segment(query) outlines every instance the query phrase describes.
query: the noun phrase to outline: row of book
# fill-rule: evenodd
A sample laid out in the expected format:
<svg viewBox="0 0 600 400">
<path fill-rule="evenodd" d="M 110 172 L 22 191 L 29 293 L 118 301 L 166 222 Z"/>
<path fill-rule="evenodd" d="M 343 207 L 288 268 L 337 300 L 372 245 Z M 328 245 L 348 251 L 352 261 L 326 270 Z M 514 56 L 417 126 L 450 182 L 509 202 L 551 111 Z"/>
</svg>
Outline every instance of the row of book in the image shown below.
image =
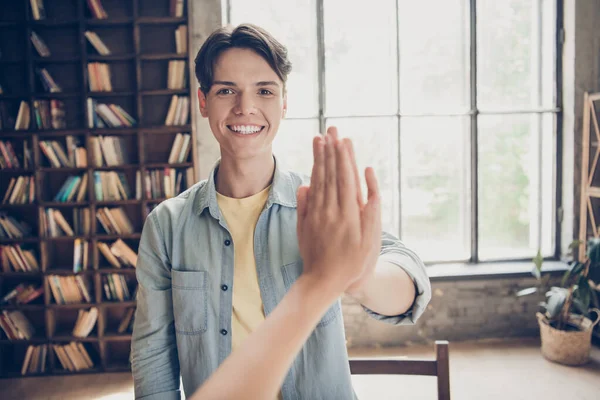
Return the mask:
<svg viewBox="0 0 600 400">
<path fill-rule="evenodd" d="M 27 304 L 35 300 L 41 296 L 44 292 L 43 285 L 28 284 L 21 282 L 16 286 L 5 294 L 0 300 L 0 305 L 20 305 Z"/>
<path fill-rule="evenodd" d="M 179 17 L 177 18 L 183 17 L 184 13 L 184 8 L 185 0 L 170 0 L 170 5 L 169 7 L 170 15 L 174 17 Z"/>
<path fill-rule="evenodd" d="M 94 364 L 91 359 L 87 351 L 81 342 L 75 342 L 73 341 L 66 345 L 52 344 L 53 349 L 63 368 L 69 371 L 79 371 L 93 368 Z"/>
<path fill-rule="evenodd" d="M 33 249 L 25 249 L 18 245 L 2 245 L 0 248 L 0 263 L 4 271 L 11 269 L 16 272 L 38 272 L 40 269 L 35 253 Z"/>
<path fill-rule="evenodd" d="M 94 327 L 96 323 L 98 316 L 98 310 L 96 307 L 92 307 L 87 311 L 79 308 L 75 325 L 72 332 L 72 336 L 81 338 L 85 338 L 90 334 Z"/>
<path fill-rule="evenodd" d="M 31 323 L 22 312 L 17 310 L 11 311 L 3 310 L 0 314 L 0 327 L 5 333 L 9 340 L 29 340 L 35 333 L 35 329 Z"/>
<path fill-rule="evenodd" d="M 188 30 L 187 25 L 179 25 L 175 31 L 175 35 L 176 53 L 179 54 L 184 54 L 188 52 L 187 40 Z"/>
<path fill-rule="evenodd" d="M 59 209 L 46 208 L 43 213 L 40 221 L 42 230 L 46 237 L 76 236 L 87 235 L 91 232 L 91 219 L 90 215 L 91 211 L 89 208 L 74 208 L 72 211 L 72 217 L 73 225 L 70 224 Z"/>
<path fill-rule="evenodd" d="M 121 274 L 114 274 L 107 274 L 102 277 L 103 282 L 103 286 L 105 293 L 106 299 L 110 301 L 129 301 L 135 298 L 131 296 L 128 285 L 129 278 Z"/>
<path fill-rule="evenodd" d="M 132 193 L 124 173 L 123 172 L 107 171 L 94 171 L 94 190 L 96 201 L 116 201 L 132 199 L 135 194 L 135 199 L 140 200 L 141 198 L 141 188 L 140 171 L 136 171 L 136 178 L 135 193 Z"/>
<path fill-rule="evenodd" d="M 29 168 L 33 165 L 32 160 L 32 155 L 27 141 L 23 141 L 23 149 L 21 154 L 17 155 L 17 152 L 10 141 L 0 141 L 0 169 L 21 168 Z"/>
<path fill-rule="evenodd" d="M 90 11 L 94 18 L 99 19 L 104 19 L 108 18 L 108 15 L 104 9 L 102 5 L 100 0 L 87 0 L 87 4 Z"/>
<path fill-rule="evenodd" d="M 46 18 L 46 14 L 44 5 L 43 0 L 30 0 L 30 4 L 31 8 L 32 16 L 34 20 L 42 20 Z"/>
<path fill-rule="evenodd" d="M 87 65 L 88 72 L 89 90 L 95 92 L 109 92 L 113 90 L 111 81 L 111 77 L 109 65 L 105 63 L 96 62 L 92 62 Z"/>
<path fill-rule="evenodd" d="M 53 199 L 53 201 L 58 202 L 69 202 L 73 201 L 78 202 L 84 201 L 86 199 L 87 189 L 87 174 L 83 174 L 80 176 L 76 176 L 72 175 L 67 178 L 63 184 L 58 192 Z"/>
<path fill-rule="evenodd" d="M 87 101 L 87 106 L 88 128 L 124 127 L 131 127 L 137 124 L 136 120 L 121 107 L 115 104 L 110 104 L 98 103 L 96 99 L 88 98 Z"/>
<path fill-rule="evenodd" d="M 193 176 L 193 170 L 191 167 L 184 170 L 178 170 L 170 168 L 151 170 L 145 171 L 146 191 L 146 199 L 160 199 L 173 197 L 195 184 Z"/>
<path fill-rule="evenodd" d="M 45 91 L 51 93 L 55 93 L 62 92 L 62 88 L 58 85 L 46 68 L 36 68 L 35 70 L 43 86 Z"/>
<path fill-rule="evenodd" d="M 49 100 L 34 100 L 33 103 L 34 118 L 36 128 L 45 130 L 52 129 L 66 129 L 66 115 L 64 102 L 56 99 L 51 99 Z M 23 129 L 29 129 L 27 127 Z"/>
<path fill-rule="evenodd" d="M 106 45 L 101 39 L 96 32 L 90 31 L 85 31 L 84 34 L 88 41 L 94 48 L 98 53 L 100 55 L 107 56 L 105 55 L 110 55 L 111 53 L 109 49 Z"/>
<path fill-rule="evenodd" d="M 89 263 L 89 241 L 82 239 L 78 238 L 74 240 L 73 263 L 73 272 L 78 273 L 84 270 L 86 270 Z"/>
<path fill-rule="evenodd" d="M 35 31 L 31 31 L 30 38 L 31 41 L 33 45 L 40 57 L 48 57 L 52 54 L 51 53 L 47 45 L 44 41 Z"/>
<path fill-rule="evenodd" d="M 126 213 L 122 207 L 110 208 L 104 207 L 96 209 L 96 216 L 102 227 L 107 234 L 113 234 L 117 235 L 128 234 L 133 234 L 135 231 L 133 226 Z"/>
<path fill-rule="evenodd" d="M 21 375 L 31 374 L 38 373 L 44 373 L 46 368 L 46 361 L 47 357 L 48 345 L 43 344 L 41 345 L 29 345 L 26 352 L 22 366 L 21 371 Z"/>
<path fill-rule="evenodd" d="M 2 204 L 32 204 L 35 200 L 35 181 L 33 176 L 20 176 L 11 178 L 8 188 L 3 199 Z"/>
<path fill-rule="evenodd" d="M 66 150 L 58 140 L 43 140 L 39 142 L 40 148 L 48 161 L 50 166 L 55 168 L 66 167 L 87 167 L 87 149 L 81 145 L 79 141 L 74 136 L 68 135 L 66 138 Z"/>
<path fill-rule="evenodd" d="M 175 163 L 182 163 L 186 161 L 190 152 L 191 148 L 191 134 L 177 133 L 174 140 L 168 159 L 168 163 L 172 164 Z"/>
<path fill-rule="evenodd" d="M 48 275 L 47 277 L 54 300 L 58 304 L 66 304 L 89 303 L 93 300 L 90 295 L 89 284 L 87 279 L 80 275 L 72 276 Z"/>
<path fill-rule="evenodd" d="M 32 230 L 29 224 L 24 221 L 18 220 L 14 217 L 4 212 L 0 212 L 0 239 L 17 239 L 21 238 L 28 237 L 32 234 Z"/>
<path fill-rule="evenodd" d="M 118 268 L 135 267 L 137 263 L 137 255 L 122 239 L 117 239 L 112 245 L 102 242 L 98 242 L 97 246 L 101 253 L 105 258 L 113 267 Z"/>
<path fill-rule="evenodd" d="M 168 89 L 173 89 L 173 90 L 186 88 L 187 83 L 186 64 L 186 60 L 170 60 L 168 64 L 167 85 Z"/>
<path fill-rule="evenodd" d="M 116 136 L 98 136 L 90 138 L 90 144 L 93 157 L 93 165 L 97 167 L 108 166 L 116 166 L 130 163 L 129 153 L 127 147 L 125 138 Z"/>
<path fill-rule="evenodd" d="M 186 125 L 188 120 L 189 115 L 190 101 L 188 96 L 183 96 L 173 95 L 171 100 L 165 121 L 165 125 L 169 126 Z"/>
</svg>

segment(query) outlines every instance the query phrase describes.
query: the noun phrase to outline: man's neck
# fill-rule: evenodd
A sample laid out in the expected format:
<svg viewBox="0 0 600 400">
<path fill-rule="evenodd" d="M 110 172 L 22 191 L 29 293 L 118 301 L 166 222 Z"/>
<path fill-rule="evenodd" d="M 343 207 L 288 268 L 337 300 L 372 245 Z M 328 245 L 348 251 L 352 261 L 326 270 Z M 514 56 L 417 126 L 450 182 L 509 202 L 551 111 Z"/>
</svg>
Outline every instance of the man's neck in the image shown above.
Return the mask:
<svg viewBox="0 0 600 400">
<path fill-rule="evenodd" d="M 215 183 L 217 192 L 225 196 L 235 198 L 243 198 L 251 196 L 263 190 L 271 184 L 273 178 L 275 165 L 274 159 L 270 152 L 252 158 L 241 160 L 237 160 L 223 153 L 218 169 Z"/>
</svg>

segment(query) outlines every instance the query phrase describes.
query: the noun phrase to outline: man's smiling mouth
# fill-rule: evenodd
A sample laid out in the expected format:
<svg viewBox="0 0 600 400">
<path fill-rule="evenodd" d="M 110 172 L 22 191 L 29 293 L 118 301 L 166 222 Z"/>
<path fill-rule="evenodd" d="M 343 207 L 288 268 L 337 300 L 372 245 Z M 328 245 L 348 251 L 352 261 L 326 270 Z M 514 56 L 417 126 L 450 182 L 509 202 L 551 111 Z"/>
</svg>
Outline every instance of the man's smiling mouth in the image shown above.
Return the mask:
<svg viewBox="0 0 600 400">
<path fill-rule="evenodd" d="M 237 134 L 244 135 L 252 135 L 260 133 L 264 128 L 264 126 L 252 125 L 227 125 L 227 128 L 231 131 Z"/>
</svg>

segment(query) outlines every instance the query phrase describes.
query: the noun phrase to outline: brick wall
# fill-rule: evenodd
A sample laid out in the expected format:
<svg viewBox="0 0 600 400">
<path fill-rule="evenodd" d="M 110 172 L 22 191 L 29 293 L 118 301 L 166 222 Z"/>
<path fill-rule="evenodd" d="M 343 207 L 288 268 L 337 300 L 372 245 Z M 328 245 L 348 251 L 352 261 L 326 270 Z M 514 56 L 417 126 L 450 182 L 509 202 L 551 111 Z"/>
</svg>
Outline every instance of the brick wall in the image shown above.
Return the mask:
<svg viewBox="0 0 600 400">
<path fill-rule="evenodd" d="M 433 295 L 427 310 L 415 325 L 392 326 L 375 320 L 367 316 L 359 305 L 349 298 L 344 298 L 342 302 L 348 347 L 377 347 L 400 346 L 415 344 L 429 344 L 436 340 L 462 341 L 470 339 L 516 337 L 534 337 L 540 334 L 535 315 L 538 308 L 538 304 L 543 298 L 543 293 L 517 298 L 514 295 L 518 290 L 535 285 L 535 278 L 526 278 L 488 278 L 484 280 L 444 281 L 432 282 Z"/>
</svg>

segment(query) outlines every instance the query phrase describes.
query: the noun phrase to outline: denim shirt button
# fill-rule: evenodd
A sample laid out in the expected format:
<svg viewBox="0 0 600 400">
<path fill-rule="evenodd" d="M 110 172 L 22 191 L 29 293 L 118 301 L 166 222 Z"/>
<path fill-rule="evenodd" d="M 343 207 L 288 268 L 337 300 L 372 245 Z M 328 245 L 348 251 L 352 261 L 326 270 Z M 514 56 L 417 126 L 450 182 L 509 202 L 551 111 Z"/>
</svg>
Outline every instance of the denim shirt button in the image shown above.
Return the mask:
<svg viewBox="0 0 600 400">
<path fill-rule="evenodd" d="M 224 329 L 223 329 L 219 332 L 221 332 L 221 334 L 225 336 L 226 334 L 227 336 L 228 331 Z"/>
<path fill-rule="evenodd" d="M 224 284 L 221 286 L 221 288 L 223 291 L 227 291 L 228 290 L 228 286 Z"/>
<path fill-rule="evenodd" d="M 232 242 L 228 239 L 227 238 L 224 242 L 225 246 L 229 246 L 231 243 Z"/>
</svg>

